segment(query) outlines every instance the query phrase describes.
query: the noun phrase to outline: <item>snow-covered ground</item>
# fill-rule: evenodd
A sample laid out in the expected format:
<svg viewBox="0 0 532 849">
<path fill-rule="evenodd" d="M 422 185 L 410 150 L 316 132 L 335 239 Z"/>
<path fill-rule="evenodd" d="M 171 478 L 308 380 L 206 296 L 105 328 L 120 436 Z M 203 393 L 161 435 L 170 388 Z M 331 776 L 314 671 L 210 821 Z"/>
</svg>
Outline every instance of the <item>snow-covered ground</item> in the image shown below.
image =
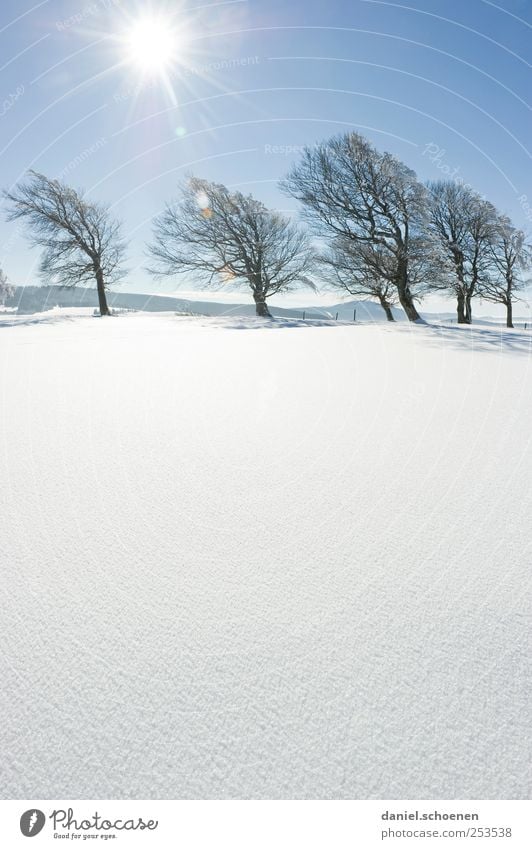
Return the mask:
<svg viewBox="0 0 532 849">
<path fill-rule="evenodd" d="M 263 321 L 251 318 L 195 319 L 138 314 L 103 320 L 58 312 L 37 316 L 0 316 L 2 560 L 0 748 L 1 794 L 6 798 L 524 798 L 530 793 L 530 729 L 526 674 L 529 632 L 532 492 L 532 334 L 483 329 Z"/>
</svg>

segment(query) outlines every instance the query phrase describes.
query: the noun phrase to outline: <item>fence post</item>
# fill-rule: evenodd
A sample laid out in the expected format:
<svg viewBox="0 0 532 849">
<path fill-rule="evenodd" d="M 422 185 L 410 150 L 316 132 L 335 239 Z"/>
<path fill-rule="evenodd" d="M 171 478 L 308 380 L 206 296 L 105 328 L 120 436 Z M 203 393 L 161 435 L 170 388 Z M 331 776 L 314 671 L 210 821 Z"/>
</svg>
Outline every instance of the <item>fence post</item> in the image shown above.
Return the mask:
<svg viewBox="0 0 532 849">
<path fill-rule="evenodd" d="M 356 307 L 354 310 L 353 321 L 356 322 L 356 311 L 357 313 Z"/>
<path fill-rule="evenodd" d="M 335 322 L 336 321 L 338 320 L 338 312 L 336 312 Z"/>
<path fill-rule="evenodd" d="M 305 320 L 306 311 L 304 311 L 303 314 L 303 320 Z"/>
</svg>

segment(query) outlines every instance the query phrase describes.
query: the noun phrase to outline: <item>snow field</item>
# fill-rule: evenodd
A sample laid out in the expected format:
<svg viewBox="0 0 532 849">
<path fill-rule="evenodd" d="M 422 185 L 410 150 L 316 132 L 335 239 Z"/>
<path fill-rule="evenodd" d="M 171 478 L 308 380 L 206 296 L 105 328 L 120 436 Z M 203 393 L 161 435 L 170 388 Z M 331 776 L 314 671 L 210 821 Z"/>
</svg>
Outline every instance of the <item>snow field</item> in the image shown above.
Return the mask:
<svg viewBox="0 0 532 849">
<path fill-rule="evenodd" d="M 2 786 L 5 798 L 526 798 L 530 790 L 530 729 L 527 692 L 532 493 L 530 334 L 477 329 L 261 321 L 253 319 L 185 319 L 167 315 L 128 315 L 106 320 L 74 315 L 30 319 L 0 328 L 2 516 L 2 686 L 1 705 Z"/>
</svg>

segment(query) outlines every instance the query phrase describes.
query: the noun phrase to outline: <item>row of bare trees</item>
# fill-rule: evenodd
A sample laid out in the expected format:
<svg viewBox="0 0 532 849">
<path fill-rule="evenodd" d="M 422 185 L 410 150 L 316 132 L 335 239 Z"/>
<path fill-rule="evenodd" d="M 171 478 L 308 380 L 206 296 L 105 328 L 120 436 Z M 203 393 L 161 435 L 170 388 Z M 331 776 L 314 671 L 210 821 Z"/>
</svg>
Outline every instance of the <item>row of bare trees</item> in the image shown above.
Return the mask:
<svg viewBox="0 0 532 849">
<path fill-rule="evenodd" d="M 429 222 L 430 231 L 443 255 L 442 273 L 433 277 L 429 289 L 454 293 L 457 303 L 458 323 L 472 323 L 472 298 L 479 295 L 490 301 L 503 304 L 506 308 L 508 328 L 513 326 L 513 305 L 530 281 L 525 276 L 532 266 L 532 250 L 526 239 L 524 232 L 514 227 L 508 217 L 500 214 L 491 203 L 481 197 L 469 187 L 451 182 L 435 182 L 428 185 L 430 193 Z"/>
<path fill-rule="evenodd" d="M 456 298 L 458 323 L 472 323 L 472 300 L 477 295 L 506 306 L 508 327 L 512 327 L 512 306 L 527 284 L 526 273 L 532 266 L 532 251 L 523 233 L 469 186 L 449 181 L 421 184 L 413 171 L 392 155 L 380 152 L 358 133 L 348 133 L 307 149 L 280 185 L 283 192 L 299 201 L 307 227 L 305 231 L 289 218 L 267 208 L 258 199 L 193 176 L 183 183 L 177 196 L 154 221 L 154 238 L 148 249 L 151 272 L 156 276 L 188 275 L 189 280 L 202 286 L 243 285 L 250 289 L 259 316 L 270 316 L 267 301 L 273 295 L 300 286 L 316 288 L 316 279 L 353 296 L 379 301 L 388 319 L 393 321 L 393 306 L 400 303 L 410 321 L 420 320 L 416 304 L 429 292 L 449 293 Z M 105 290 L 124 275 L 125 246 L 120 223 L 112 218 L 108 207 L 88 200 L 82 193 L 33 171 L 24 183 L 3 195 L 10 205 L 9 220 L 26 219 L 32 243 L 41 248 L 40 275 L 50 282 L 69 287 L 95 281 L 102 315 L 110 315 Z"/>
<path fill-rule="evenodd" d="M 472 298 L 477 295 L 506 306 L 507 327 L 512 327 L 512 305 L 527 285 L 526 273 L 532 266 L 532 251 L 523 233 L 469 186 L 450 181 L 432 182 L 422 186 L 413 171 L 388 153 L 381 153 L 359 134 L 349 133 L 307 150 L 280 186 L 303 204 L 303 215 L 325 246 L 319 253 L 318 262 L 326 281 L 349 294 L 379 300 L 389 320 L 393 320 L 392 306 L 400 303 L 411 322 L 419 320 L 416 303 L 428 293 L 437 291 L 456 296 L 458 323 L 472 323 Z"/>
</svg>

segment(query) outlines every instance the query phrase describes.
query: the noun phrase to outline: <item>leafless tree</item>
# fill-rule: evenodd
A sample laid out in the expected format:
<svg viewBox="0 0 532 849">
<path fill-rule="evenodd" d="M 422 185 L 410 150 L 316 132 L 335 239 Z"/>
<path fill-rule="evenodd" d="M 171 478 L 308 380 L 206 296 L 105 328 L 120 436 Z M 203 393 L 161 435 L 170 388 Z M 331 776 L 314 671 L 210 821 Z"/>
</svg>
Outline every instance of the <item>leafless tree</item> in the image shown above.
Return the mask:
<svg viewBox="0 0 532 849">
<path fill-rule="evenodd" d="M 414 241 L 424 235 L 426 219 L 427 193 L 412 170 L 388 153 L 380 153 L 363 137 L 356 133 L 348 133 L 311 148 L 306 148 L 300 160 L 281 184 L 282 189 L 303 204 L 304 214 L 322 237 L 338 237 L 352 243 L 353 251 L 359 251 L 364 256 L 371 255 L 372 262 L 379 264 L 378 277 L 391 282 L 409 321 L 421 320 L 414 303 L 413 280 L 410 268 Z"/>
<path fill-rule="evenodd" d="M 393 263 L 387 255 L 383 256 L 381 251 L 370 246 L 357 247 L 352 240 L 337 236 L 328 249 L 319 256 L 319 266 L 328 285 L 333 288 L 342 290 L 351 295 L 365 299 L 378 301 L 383 309 L 388 321 L 394 321 L 392 307 L 398 303 L 397 289 L 390 280 L 393 273 Z M 388 263 L 392 266 L 391 273 L 383 273 Z"/>
<path fill-rule="evenodd" d="M 32 244 L 43 249 L 39 268 L 40 276 L 48 282 L 63 286 L 76 286 L 95 281 L 98 295 L 101 316 L 110 315 L 105 290 L 123 276 L 122 263 L 125 250 L 120 223 L 110 217 L 108 207 L 87 200 L 82 193 L 71 188 L 58 180 L 53 180 L 35 171 L 30 171 L 27 180 L 12 191 L 4 191 L 4 197 L 12 205 L 7 220 L 25 219 L 30 227 L 29 238 Z"/>
<path fill-rule="evenodd" d="M 371 244 L 359 244 L 351 239 L 341 236 L 336 236 L 331 244 L 319 257 L 319 264 L 326 282 L 333 288 L 341 289 L 352 295 L 380 302 L 388 321 L 395 321 L 392 308 L 400 302 L 396 284 L 396 263 L 393 254 Z M 422 236 L 415 236 L 410 239 L 410 257 L 408 267 L 408 283 L 414 300 L 421 299 L 432 287 L 432 281 L 441 279 L 445 270 L 444 265 L 435 245 L 432 241 Z"/>
<path fill-rule="evenodd" d="M 13 286 L 11 285 L 5 272 L 0 267 L 0 303 L 4 304 L 6 299 L 13 296 L 15 290 Z"/>
<path fill-rule="evenodd" d="M 188 273 L 203 286 L 218 286 L 225 283 L 248 286 L 251 290 L 258 316 L 270 317 L 267 300 L 271 296 L 299 285 L 307 285 L 315 288 L 309 277 L 314 261 L 313 251 L 308 237 L 287 218 L 267 208 L 252 196 L 230 191 L 227 187 L 191 176 L 182 186 L 179 199 L 167 205 L 165 210 L 154 222 L 154 240 L 148 251 L 153 262 L 150 271 L 156 276 Z"/>
<path fill-rule="evenodd" d="M 483 283 L 481 294 L 486 300 L 496 303 L 502 303 L 506 309 L 506 324 L 507 328 L 513 328 L 513 304 L 518 298 L 518 293 L 530 284 L 530 280 L 524 278 L 522 274 L 532 268 L 532 247 L 526 243 L 526 238 L 524 232 L 513 227 L 509 218 L 505 216 L 499 216 L 496 229 L 490 245 L 491 273 Z"/>
<path fill-rule="evenodd" d="M 470 324 L 472 320 L 472 298 L 479 293 L 488 279 L 491 260 L 491 246 L 497 226 L 497 214 L 493 205 L 484 199 L 469 187 L 453 181 L 437 181 L 428 184 L 431 197 L 430 219 L 432 232 L 439 241 L 453 273 L 445 277 L 445 282 L 435 281 L 434 288 L 450 290 L 455 294 L 457 301 L 457 315 L 458 323 Z"/>
</svg>

